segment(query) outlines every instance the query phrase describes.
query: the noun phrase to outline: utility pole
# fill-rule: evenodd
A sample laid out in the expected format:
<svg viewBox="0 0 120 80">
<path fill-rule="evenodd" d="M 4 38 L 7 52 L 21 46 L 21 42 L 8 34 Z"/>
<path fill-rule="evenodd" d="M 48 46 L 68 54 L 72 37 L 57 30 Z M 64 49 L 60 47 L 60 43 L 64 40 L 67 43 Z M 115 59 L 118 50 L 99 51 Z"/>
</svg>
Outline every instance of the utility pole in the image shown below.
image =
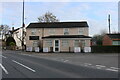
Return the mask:
<svg viewBox="0 0 120 80">
<path fill-rule="evenodd" d="M 109 30 L 109 35 L 111 33 L 110 30 L 110 14 L 109 13 L 108 18 Z"/>
<path fill-rule="evenodd" d="M 24 21 L 24 0 L 23 0 L 23 4 L 22 15 L 22 41 L 21 42 L 22 50 L 24 50 L 24 26 L 25 28 Z"/>
</svg>

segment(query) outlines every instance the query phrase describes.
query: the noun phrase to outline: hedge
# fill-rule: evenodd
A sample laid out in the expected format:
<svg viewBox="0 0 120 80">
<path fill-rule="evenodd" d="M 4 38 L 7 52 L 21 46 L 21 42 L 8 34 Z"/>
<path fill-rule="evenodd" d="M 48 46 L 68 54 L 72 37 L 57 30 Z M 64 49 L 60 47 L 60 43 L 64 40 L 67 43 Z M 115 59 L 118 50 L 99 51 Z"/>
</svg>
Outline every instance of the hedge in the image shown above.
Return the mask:
<svg viewBox="0 0 120 80">
<path fill-rule="evenodd" d="M 120 53 L 120 45 L 116 46 L 91 46 L 91 52 L 96 53 Z"/>
</svg>

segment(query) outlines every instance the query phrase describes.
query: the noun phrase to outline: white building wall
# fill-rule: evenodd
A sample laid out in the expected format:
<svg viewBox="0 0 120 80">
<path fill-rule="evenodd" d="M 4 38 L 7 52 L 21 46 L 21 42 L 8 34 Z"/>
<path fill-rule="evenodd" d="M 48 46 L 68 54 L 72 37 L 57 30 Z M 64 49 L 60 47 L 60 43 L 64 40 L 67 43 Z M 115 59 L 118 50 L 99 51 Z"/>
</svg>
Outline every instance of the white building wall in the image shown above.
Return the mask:
<svg viewBox="0 0 120 80">
<path fill-rule="evenodd" d="M 20 29 L 14 32 L 13 36 L 16 42 L 17 49 L 22 49 L 21 41 L 22 39 L 22 28 L 20 28 Z M 26 40 L 24 38 L 24 44 L 26 44 Z M 25 28 L 24 30 L 26 31 Z M 20 38 L 20 39 L 19 40 L 19 38 Z"/>
</svg>

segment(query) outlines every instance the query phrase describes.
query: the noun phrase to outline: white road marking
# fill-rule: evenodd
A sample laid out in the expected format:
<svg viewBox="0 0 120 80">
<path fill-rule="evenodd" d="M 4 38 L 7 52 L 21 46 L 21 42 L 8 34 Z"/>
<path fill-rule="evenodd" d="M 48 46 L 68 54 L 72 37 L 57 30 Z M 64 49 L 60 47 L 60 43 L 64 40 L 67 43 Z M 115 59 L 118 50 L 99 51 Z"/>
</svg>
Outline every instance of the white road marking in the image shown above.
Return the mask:
<svg viewBox="0 0 120 80">
<path fill-rule="evenodd" d="M 88 63 L 84 63 L 84 66 L 91 66 L 93 64 Z"/>
<path fill-rule="evenodd" d="M 86 65 L 91 65 L 93 64 L 87 63 L 83 63 Z"/>
<path fill-rule="evenodd" d="M 3 70 L 7 75 L 8 73 L 8 72 L 2 64 L 0 62 L 0 65 Z"/>
<path fill-rule="evenodd" d="M 14 62 L 28 69 L 29 70 L 33 71 L 31 72 L 36 72 L 36 71 L 20 63 L 14 60 L 11 60 Z"/>
<path fill-rule="evenodd" d="M 26 54 L 22 54 L 20 55 L 30 56 L 32 55 Z"/>
<path fill-rule="evenodd" d="M 3 58 L 7 58 L 8 57 L 2 56 Z"/>
<path fill-rule="evenodd" d="M 97 69 L 101 69 L 103 67 L 96 67 Z"/>
<path fill-rule="evenodd" d="M 68 60 L 63 61 L 66 62 L 70 60 Z"/>
<path fill-rule="evenodd" d="M 0 55 L 1 56 L 4 58 L 8 58 L 2 55 Z"/>
<path fill-rule="evenodd" d="M 107 66 L 100 65 L 96 65 L 96 68 L 99 69 L 105 68 Z"/>
<path fill-rule="evenodd" d="M 120 69 L 120 68 L 112 67 L 109 68 L 116 69 Z"/>
<path fill-rule="evenodd" d="M 107 66 L 100 65 L 96 65 L 96 67 L 105 67 Z"/>
<path fill-rule="evenodd" d="M 106 70 L 118 72 L 118 70 L 107 68 Z"/>
</svg>

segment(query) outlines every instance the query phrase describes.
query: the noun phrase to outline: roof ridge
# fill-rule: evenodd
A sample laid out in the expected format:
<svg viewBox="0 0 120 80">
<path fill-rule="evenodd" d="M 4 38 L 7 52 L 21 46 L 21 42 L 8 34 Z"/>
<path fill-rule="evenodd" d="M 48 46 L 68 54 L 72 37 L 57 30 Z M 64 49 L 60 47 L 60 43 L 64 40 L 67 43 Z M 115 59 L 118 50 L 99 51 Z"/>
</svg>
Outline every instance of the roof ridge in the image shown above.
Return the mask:
<svg viewBox="0 0 120 80">
<path fill-rule="evenodd" d="M 31 23 L 26 27 L 29 28 L 64 28 L 77 27 L 88 27 L 88 25 L 86 21 L 82 21 L 80 22 L 52 22 L 48 23 L 44 22 L 40 23 Z"/>
</svg>

